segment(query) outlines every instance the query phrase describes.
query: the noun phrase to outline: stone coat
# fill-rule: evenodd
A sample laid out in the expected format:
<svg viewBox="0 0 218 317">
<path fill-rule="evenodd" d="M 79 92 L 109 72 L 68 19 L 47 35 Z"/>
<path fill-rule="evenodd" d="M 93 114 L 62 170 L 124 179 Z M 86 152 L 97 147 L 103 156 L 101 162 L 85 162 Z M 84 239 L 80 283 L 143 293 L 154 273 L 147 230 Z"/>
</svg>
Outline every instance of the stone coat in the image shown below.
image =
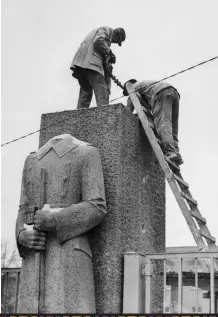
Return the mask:
<svg viewBox="0 0 218 317">
<path fill-rule="evenodd" d="M 113 31 L 113 29 L 108 27 L 102 27 L 98 29 L 95 29 L 89 33 L 81 44 L 73 59 L 70 69 L 74 70 L 76 66 L 83 67 L 81 68 L 91 69 L 96 71 L 104 76 L 103 61 L 103 56 L 108 54 L 110 51 L 111 42 Z"/>
<path fill-rule="evenodd" d="M 37 292 L 36 287 L 35 252 L 24 247 L 19 244 L 19 234 L 24 228 L 26 210 L 30 206 L 39 206 L 40 192 L 44 193 L 44 204 L 64 208 L 54 214 L 56 225 L 56 233 L 47 233 L 47 243 L 43 258 L 44 264 L 44 272 L 41 276 L 40 283 L 44 286 L 42 294 L 43 313 L 95 313 L 95 307 L 94 284 L 92 268 L 92 256 L 86 232 L 101 222 L 106 212 L 104 185 L 100 156 L 97 149 L 68 135 L 67 138 L 57 143 L 52 139 L 35 153 L 29 155 L 26 159 L 23 172 L 20 205 L 16 226 L 16 233 L 19 252 L 23 259 L 22 263 L 20 291 L 18 306 L 18 313 L 37 313 L 36 300 Z M 40 170 L 45 169 L 45 179 L 43 184 L 40 183 Z"/>
</svg>

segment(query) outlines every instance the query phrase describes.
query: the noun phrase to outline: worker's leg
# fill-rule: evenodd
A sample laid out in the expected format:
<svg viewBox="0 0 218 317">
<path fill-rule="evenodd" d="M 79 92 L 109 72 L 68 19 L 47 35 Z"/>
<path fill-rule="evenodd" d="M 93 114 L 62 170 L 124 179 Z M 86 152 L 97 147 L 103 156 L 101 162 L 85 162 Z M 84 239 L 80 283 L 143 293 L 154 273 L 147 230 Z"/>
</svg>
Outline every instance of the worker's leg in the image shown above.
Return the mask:
<svg viewBox="0 0 218 317">
<path fill-rule="evenodd" d="M 173 97 L 171 92 L 170 89 L 166 89 L 160 92 L 159 92 L 155 98 L 154 108 L 153 111 L 154 121 L 155 127 L 159 136 L 161 140 L 164 154 L 168 156 L 176 157 L 176 151 L 174 143 L 172 128 L 172 111 Z"/>
<path fill-rule="evenodd" d="M 78 80 L 80 87 L 79 97 L 77 105 L 77 109 L 86 108 L 88 108 L 90 105 L 92 98 L 93 93 L 92 88 L 90 85 L 87 76 L 88 78 L 88 69 L 85 69 L 77 66 L 71 70 L 73 71 L 72 76 Z"/>
<path fill-rule="evenodd" d="M 174 90 L 174 95 L 172 109 L 172 129 L 174 142 L 175 150 L 176 148 L 177 160 L 179 165 L 183 164 L 183 160 L 181 155 L 180 153 L 178 137 L 178 129 L 179 111 L 179 96 L 176 90 Z"/>
<path fill-rule="evenodd" d="M 80 86 L 79 98 L 78 100 L 77 109 L 85 108 L 89 108 L 92 99 L 93 91 L 91 85 L 84 79 L 78 79 Z"/>
<path fill-rule="evenodd" d="M 91 86 L 94 91 L 94 92 L 96 99 L 97 106 L 101 106 L 109 104 L 109 88 L 107 83 L 103 75 L 102 75 L 96 71 L 92 70 L 89 70 L 88 74 L 88 78 L 90 86 Z"/>
<path fill-rule="evenodd" d="M 178 145 L 178 126 L 179 110 L 179 99 L 178 94 L 175 90 L 174 92 L 172 108 L 172 126 L 173 138 L 176 146 L 177 143 Z"/>
</svg>

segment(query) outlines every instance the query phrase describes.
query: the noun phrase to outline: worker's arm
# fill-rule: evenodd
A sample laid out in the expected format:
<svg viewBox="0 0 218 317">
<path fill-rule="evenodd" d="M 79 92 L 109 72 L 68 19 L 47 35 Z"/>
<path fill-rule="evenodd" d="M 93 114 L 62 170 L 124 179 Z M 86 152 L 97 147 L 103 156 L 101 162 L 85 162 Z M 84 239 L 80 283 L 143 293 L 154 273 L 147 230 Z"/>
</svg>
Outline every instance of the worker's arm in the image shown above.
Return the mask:
<svg viewBox="0 0 218 317">
<path fill-rule="evenodd" d="M 110 40 L 109 35 L 110 29 L 108 28 L 100 28 L 97 33 L 94 40 L 94 45 L 97 52 L 104 56 L 109 54 L 110 52 Z"/>
</svg>

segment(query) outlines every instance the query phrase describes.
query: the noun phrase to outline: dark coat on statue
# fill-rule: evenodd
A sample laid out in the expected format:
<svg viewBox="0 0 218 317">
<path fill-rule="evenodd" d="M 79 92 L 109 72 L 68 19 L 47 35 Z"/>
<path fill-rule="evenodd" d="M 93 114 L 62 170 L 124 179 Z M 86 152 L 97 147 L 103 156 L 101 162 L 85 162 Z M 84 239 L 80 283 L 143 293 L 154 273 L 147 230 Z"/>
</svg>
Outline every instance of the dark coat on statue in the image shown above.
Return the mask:
<svg viewBox="0 0 218 317">
<path fill-rule="evenodd" d="M 105 194 L 101 160 L 97 149 L 68 135 L 65 139 L 58 142 L 52 139 L 35 153 L 29 155 L 25 162 L 23 173 L 20 206 L 16 227 L 16 234 L 19 252 L 23 259 L 22 263 L 18 309 L 18 313 L 37 313 L 36 300 L 37 296 L 35 258 L 36 252 L 26 248 L 19 244 L 19 234 L 24 228 L 26 209 L 31 206 L 39 206 L 40 192 L 44 191 L 44 204 L 64 208 L 54 213 L 56 225 L 56 233 L 48 233 L 46 250 L 43 254 L 44 272 L 40 282 L 43 287 L 40 291 L 43 298 L 44 313 L 95 313 L 95 305 L 94 284 L 92 266 L 92 256 L 86 232 L 100 223 L 106 214 Z M 44 184 L 40 184 L 40 172 L 42 168 L 46 171 Z"/>
</svg>

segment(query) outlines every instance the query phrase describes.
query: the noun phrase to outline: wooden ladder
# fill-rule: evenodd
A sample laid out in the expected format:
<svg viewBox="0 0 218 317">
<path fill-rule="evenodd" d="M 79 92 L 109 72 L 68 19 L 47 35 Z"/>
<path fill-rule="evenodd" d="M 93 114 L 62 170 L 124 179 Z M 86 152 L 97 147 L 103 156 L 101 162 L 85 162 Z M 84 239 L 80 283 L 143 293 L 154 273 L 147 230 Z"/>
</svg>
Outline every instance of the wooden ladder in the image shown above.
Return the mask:
<svg viewBox="0 0 218 317">
<path fill-rule="evenodd" d="M 211 235 L 209 230 L 206 224 L 206 219 L 202 217 L 197 205 L 197 201 L 193 198 L 189 190 L 189 185 L 184 180 L 181 174 L 180 169 L 176 164 L 164 156 L 164 155 L 159 144 L 160 142 L 156 137 L 153 131 L 154 130 L 154 126 L 148 119 L 145 113 L 146 109 L 142 107 L 139 100 L 132 87 L 132 84 L 128 83 L 126 86 L 130 98 L 138 115 L 139 119 L 156 156 L 159 163 L 163 171 L 171 189 L 183 214 L 188 225 L 197 244 L 200 251 L 204 251 L 208 250 L 213 251 L 217 251 L 216 243 L 216 239 Z"/>
</svg>

